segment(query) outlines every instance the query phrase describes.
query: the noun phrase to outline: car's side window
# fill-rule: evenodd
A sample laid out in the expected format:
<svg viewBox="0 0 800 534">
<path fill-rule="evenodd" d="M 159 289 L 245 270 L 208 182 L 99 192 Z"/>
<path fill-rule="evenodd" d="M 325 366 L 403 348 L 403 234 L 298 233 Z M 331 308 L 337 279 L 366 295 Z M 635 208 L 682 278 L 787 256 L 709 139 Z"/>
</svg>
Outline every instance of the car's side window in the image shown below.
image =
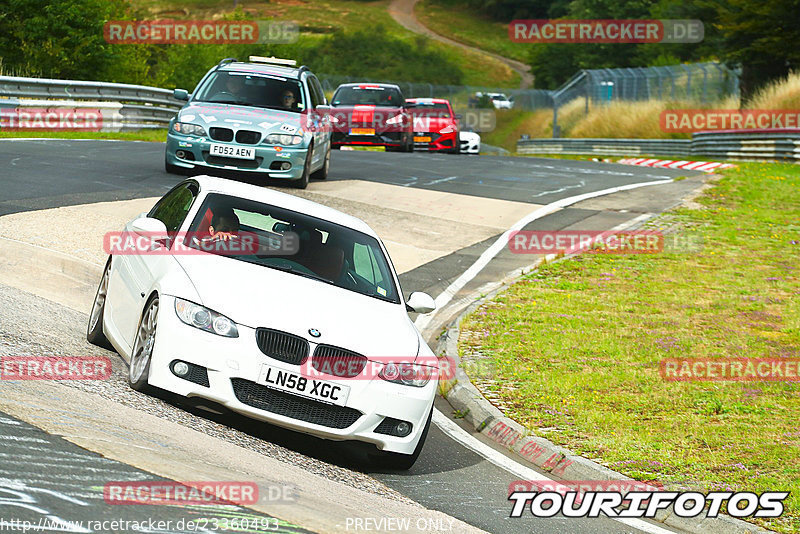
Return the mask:
<svg viewBox="0 0 800 534">
<path fill-rule="evenodd" d="M 189 211 L 196 196 L 196 187 L 192 184 L 186 184 L 172 190 L 155 205 L 148 216 L 162 221 L 165 225 L 170 238 L 174 237 Z"/>
<path fill-rule="evenodd" d="M 354 243 L 353 253 L 354 271 L 360 276 L 374 285 L 375 279 L 374 265 L 373 267 L 368 246 L 357 243 Z"/>
<path fill-rule="evenodd" d="M 353 255 L 354 269 L 355 273 L 366 280 L 371 284 L 375 286 L 380 286 L 384 278 L 379 266 L 374 256 L 372 249 L 367 245 L 363 245 L 359 243 L 354 243 Z"/>
<path fill-rule="evenodd" d="M 316 108 L 320 103 L 315 89 L 313 86 L 312 79 L 311 75 L 306 78 L 306 83 L 308 91 L 309 100 L 311 105 L 311 109 Z"/>
<path fill-rule="evenodd" d="M 328 103 L 325 98 L 324 92 L 320 83 L 318 79 L 315 76 L 309 77 L 312 89 L 317 95 L 318 100 L 320 105 L 324 105 Z"/>
</svg>

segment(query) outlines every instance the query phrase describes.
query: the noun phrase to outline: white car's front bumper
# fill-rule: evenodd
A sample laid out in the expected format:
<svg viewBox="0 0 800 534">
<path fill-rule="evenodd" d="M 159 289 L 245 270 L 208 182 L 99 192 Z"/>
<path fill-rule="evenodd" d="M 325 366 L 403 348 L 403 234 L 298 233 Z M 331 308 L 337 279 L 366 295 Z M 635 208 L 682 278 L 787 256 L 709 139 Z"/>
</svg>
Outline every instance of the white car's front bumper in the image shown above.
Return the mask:
<svg viewBox="0 0 800 534">
<path fill-rule="evenodd" d="M 258 347 L 255 329 L 239 325 L 239 338 L 221 337 L 184 324 L 174 313 L 174 297 L 162 295 L 156 339 L 151 362 L 149 384 L 182 396 L 208 399 L 244 415 L 323 438 L 335 440 L 356 440 L 372 443 L 382 450 L 407 454 L 413 453 L 432 407 L 437 385 L 436 379 L 421 388 L 391 383 L 376 376 L 360 376 L 352 379 L 324 378 L 329 382 L 350 387 L 349 395 L 343 408 L 289 394 L 279 394 L 281 409 L 268 410 L 243 402 L 251 397 L 240 390 L 237 398 L 233 380 L 238 379 L 253 383 L 257 382 L 263 364 L 300 373 L 300 367 L 268 357 Z M 170 369 L 175 359 L 207 369 L 209 387 L 176 376 Z M 374 431 L 388 417 L 409 422 L 413 425 L 411 433 L 403 438 Z M 249 390 L 263 393 L 274 402 L 275 392 L 263 386 L 238 382 Z M 336 428 L 335 421 L 349 420 L 356 417 L 355 422 L 344 428 Z M 315 344 L 311 343 L 309 355 L 314 352 Z"/>
</svg>

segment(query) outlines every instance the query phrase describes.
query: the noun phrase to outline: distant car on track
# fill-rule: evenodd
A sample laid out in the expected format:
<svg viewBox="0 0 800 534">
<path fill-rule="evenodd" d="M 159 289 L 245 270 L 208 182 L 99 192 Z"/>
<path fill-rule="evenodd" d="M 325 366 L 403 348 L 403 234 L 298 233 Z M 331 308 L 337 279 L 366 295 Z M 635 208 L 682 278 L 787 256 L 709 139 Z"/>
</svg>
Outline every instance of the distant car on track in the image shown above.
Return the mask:
<svg viewBox="0 0 800 534">
<path fill-rule="evenodd" d="M 354 440 L 373 444 L 380 463 L 395 468 L 409 468 L 419 456 L 429 428 L 437 384 L 438 361 L 406 312 L 428 313 L 436 307 L 432 297 L 418 292 L 405 299 L 384 245 L 372 229 L 359 219 L 295 196 L 226 179 L 198 176 L 179 183 L 147 212 L 129 223 L 124 230 L 154 253 L 112 254 L 106 264 L 90 315 L 87 337 L 91 343 L 114 348 L 130 362 L 129 383 L 137 391 L 155 387 L 183 396 L 214 402 L 249 417 L 330 440 Z M 278 246 L 270 253 L 259 247 L 222 254 L 200 246 L 207 239 L 244 240 L 242 232 Z"/>
<path fill-rule="evenodd" d="M 330 129 L 327 116 L 329 110 L 320 82 L 306 66 L 297 67 L 293 60 L 251 56 L 249 62 L 240 62 L 230 58 L 223 60 L 205 75 L 191 95 L 181 88 L 174 91 L 175 98 L 189 101 L 169 124 L 164 167 L 169 173 L 190 174 L 195 170 L 214 169 L 255 173 L 271 178 L 290 180 L 295 187 L 306 188 L 310 178 L 326 179 L 330 162 Z"/>
<path fill-rule="evenodd" d="M 372 146 L 382 146 L 388 151 L 412 152 L 414 147 L 412 121 L 400 89 L 397 85 L 378 83 L 349 83 L 340 85 L 336 90 L 331 100 L 332 145 L 335 149 L 345 145 Z"/>
<path fill-rule="evenodd" d="M 410 111 L 413 121 L 414 141 L 415 149 L 420 149 L 432 151 L 445 151 L 451 153 L 459 153 L 459 130 L 458 121 L 449 101 L 444 99 L 424 98 L 406 99 L 406 104 Z"/>
<path fill-rule="evenodd" d="M 486 92 L 488 93 L 477 92 L 473 101 L 476 103 L 485 96 L 489 101 L 494 109 L 512 109 L 514 105 L 513 97 L 510 98 L 504 93 Z"/>
<path fill-rule="evenodd" d="M 481 137 L 477 132 L 463 130 L 459 132 L 460 152 L 468 154 L 479 154 L 481 146 Z"/>
</svg>

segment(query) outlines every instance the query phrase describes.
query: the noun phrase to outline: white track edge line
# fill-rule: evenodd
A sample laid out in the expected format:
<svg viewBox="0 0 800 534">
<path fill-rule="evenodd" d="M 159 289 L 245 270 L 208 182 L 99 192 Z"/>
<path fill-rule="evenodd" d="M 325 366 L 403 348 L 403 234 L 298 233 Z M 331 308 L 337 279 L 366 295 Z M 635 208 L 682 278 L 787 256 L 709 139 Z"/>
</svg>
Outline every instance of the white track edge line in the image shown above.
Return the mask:
<svg viewBox="0 0 800 534">
<path fill-rule="evenodd" d="M 672 182 L 671 178 L 624 185 L 565 198 L 538 208 L 519 220 L 501 235 L 497 239 L 489 248 L 484 251 L 478 259 L 443 291 L 440 295 L 435 298 L 436 310 L 430 314 L 418 316 L 414 324 L 422 331 L 431 321 L 437 312 L 450 302 L 456 293 L 474 278 L 506 245 L 508 238 L 512 232 L 520 230 L 526 225 L 533 221 L 550 214 L 560 209 L 581 201 L 622 191 L 653 185 L 659 185 Z"/>
<path fill-rule="evenodd" d="M 446 434 L 451 438 L 481 456 L 494 465 L 518 477 L 522 480 L 555 480 L 545 475 L 540 473 L 517 462 L 500 452 L 481 442 L 460 427 L 437 409 L 434 409 L 433 422 Z M 637 518 L 608 518 L 622 523 L 649 534 L 674 534 L 674 532 Z"/>
</svg>

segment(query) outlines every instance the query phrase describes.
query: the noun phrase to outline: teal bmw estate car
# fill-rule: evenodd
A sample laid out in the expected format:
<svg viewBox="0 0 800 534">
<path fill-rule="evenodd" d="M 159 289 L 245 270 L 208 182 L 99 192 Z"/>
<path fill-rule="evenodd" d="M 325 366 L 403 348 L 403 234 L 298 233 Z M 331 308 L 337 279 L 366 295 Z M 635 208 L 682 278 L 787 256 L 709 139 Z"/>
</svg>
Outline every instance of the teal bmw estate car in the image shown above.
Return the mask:
<svg viewBox="0 0 800 534">
<path fill-rule="evenodd" d="M 319 80 L 306 66 L 297 67 L 294 60 L 251 56 L 246 63 L 230 58 L 223 60 L 205 75 L 191 94 L 183 89 L 174 89 L 174 98 L 188 102 L 170 122 L 166 145 L 165 166 L 167 172 L 179 174 L 213 173 L 213 169 L 248 173 L 275 179 L 285 179 L 297 188 L 306 188 L 310 178 L 325 179 L 329 171 L 331 145 L 330 110 Z"/>
</svg>

